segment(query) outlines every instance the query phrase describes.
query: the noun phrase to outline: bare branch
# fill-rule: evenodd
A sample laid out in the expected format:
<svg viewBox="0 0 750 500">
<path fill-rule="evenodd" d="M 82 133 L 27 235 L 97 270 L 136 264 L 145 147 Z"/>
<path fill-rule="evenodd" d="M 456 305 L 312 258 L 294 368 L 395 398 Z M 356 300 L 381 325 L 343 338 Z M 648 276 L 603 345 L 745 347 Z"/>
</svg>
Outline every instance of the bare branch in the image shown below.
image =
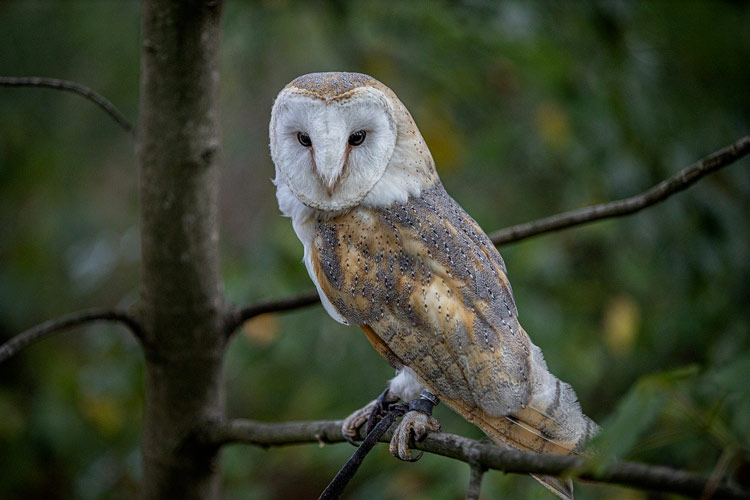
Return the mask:
<svg viewBox="0 0 750 500">
<path fill-rule="evenodd" d="M 95 309 L 90 309 L 69 314 L 37 325 L 13 337 L 0 346 L 0 364 L 16 354 L 25 347 L 47 336 L 72 327 L 92 322 L 100 321 L 119 322 L 131 330 L 136 336 L 140 337 L 142 329 L 139 323 L 127 312 L 115 310 Z"/>
<path fill-rule="evenodd" d="M 481 491 L 481 485 L 484 473 L 486 472 L 486 468 L 478 464 L 470 465 L 470 479 L 465 498 L 467 500 L 479 500 Z"/>
<path fill-rule="evenodd" d="M 607 203 L 582 208 L 554 215 L 541 219 L 513 226 L 493 232 L 489 236 L 493 243 L 498 246 L 518 241 L 541 234 L 565 229 L 602 219 L 629 215 L 664 200 L 674 194 L 687 188 L 706 175 L 717 171 L 750 153 L 750 136 L 746 136 L 686 168 L 639 195 Z M 228 336 L 245 321 L 259 314 L 286 311 L 308 306 L 319 302 L 319 296 L 313 291 L 282 299 L 271 300 L 251 305 L 235 312 L 228 323 Z"/>
<path fill-rule="evenodd" d="M 133 125 L 116 108 L 110 101 L 95 91 L 85 86 L 75 82 L 53 78 L 35 77 L 0 77 L 0 86 L 11 87 L 40 87 L 73 92 L 93 102 L 114 119 L 125 131 L 132 134 L 133 130 Z"/>
<path fill-rule="evenodd" d="M 276 312 L 280 312 L 302 308 L 319 303 L 320 299 L 317 291 L 313 290 L 296 295 L 280 299 L 268 300 L 247 306 L 232 313 L 227 326 L 227 335 L 231 335 L 242 323 L 256 316 L 267 313 Z"/>
<path fill-rule="evenodd" d="M 704 176 L 717 171 L 750 153 L 750 136 L 745 136 L 734 143 L 714 153 L 686 168 L 642 193 L 628 198 L 569 211 L 496 231 L 489 235 L 495 246 L 514 242 L 544 233 L 553 232 L 602 219 L 622 216 L 632 214 L 666 199 L 672 195 L 686 189 Z"/>
<path fill-rule="evenodd" d="M 513 473 L 531 473 L 555 475 L 570 474 L 589 481 L 622 485 L 645 490 L 668 492 L 699 498 L 706 486 L 708 479 L 692 473 L 667 467 L 628 462 L 620 462 L 600 470 L 596 464 L 583 457 L 530 453 L 501 448 L 497 446 L 447 433 L 431 433 L 421 442 L 414 444 L 417 449 L 462 461 L 471 465 Z M 342 421 L 318 421 L 275 423 L 266 423 L 248 420 L 235 420 L 207 426 L 199 439 L 204 445 L 217 446 L 232 443 L 243 443 L 265 447 L 290 445 L 306 443 L 337 443 L 343 441 L 341 430 Z M 716 486 L 712 499 L 750 499 L 750 492 L 723 482 Z M 391 431 L 381 436 L 381 442 L 390 442 Z"/>
</svg>

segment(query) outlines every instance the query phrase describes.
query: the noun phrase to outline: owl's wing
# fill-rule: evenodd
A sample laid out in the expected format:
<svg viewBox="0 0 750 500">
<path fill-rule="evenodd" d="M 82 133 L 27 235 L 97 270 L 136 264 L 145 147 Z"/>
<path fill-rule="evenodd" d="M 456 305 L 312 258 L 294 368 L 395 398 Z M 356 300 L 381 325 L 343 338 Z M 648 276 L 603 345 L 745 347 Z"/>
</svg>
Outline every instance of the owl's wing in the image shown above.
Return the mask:
<svg viewBox="0 0 750 500">
<path fill-rule="evenodd" d="M 409 366 L 422 383 L 451 407 L 493 437 L 520 449 L 569 453 L 576 443 L 557 438 L 555 416 L 530 403 L 541 382 L 554 385 L 555 378 L 548 373 L 541 357 L 518 322 L 516 308 L 503 261 L 494 246 L 472 218 L 439 185 L 404 203 L 381 208 L 360 207 L 342 216 L 318 221 L 310 251 L 312 266 L 319 286 L 334 307 L 348 322 L 362 325 L 371 342 L 393 367 Z"/>
<path fill-rule="evenodd" d="M 472 218 L 441 189 L 438 193 L 427 194 L 406 203 L 378 209 L 359 208 L 343 216 L 319 222 L 311 250 L 311 258 L 318 283 L 336 310 L 350 322 L 371 327 L 397 357 L 393 362 L 411 367 L 436 393 L 458 399 L 494 415 L 508 415 L 527 403 L 530 393 L 530 348 L 528 339 L 518 324 L 515 304 L 500 255 Z"/>
</svg>

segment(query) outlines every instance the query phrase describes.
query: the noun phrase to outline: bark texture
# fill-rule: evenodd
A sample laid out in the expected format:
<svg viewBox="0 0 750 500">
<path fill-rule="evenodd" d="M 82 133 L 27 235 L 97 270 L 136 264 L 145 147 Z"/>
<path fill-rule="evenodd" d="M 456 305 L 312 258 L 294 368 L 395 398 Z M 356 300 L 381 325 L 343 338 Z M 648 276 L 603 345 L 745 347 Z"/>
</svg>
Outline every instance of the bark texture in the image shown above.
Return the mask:
<svg viewBox="0 0 750 500">
<path fill-rule="evenodd" d="M 218 453 L 216 449 L 197 446 L 190 438 L 197 423 L 218 420 L 222 415 L 221 365 L 225 344 L 224 326 L 225 308 L 219 277 L 217 201 L 218 189 L 218 62 L 221 2 L 205 0 L 145 0 L 144 5 L 140 104 L 137 140 L 140 179 L 142 256 L 142 286 L 137 318 L 143 329 L 142 339 L 146 361 L 144 431 L 142 447 L 144 475 L 143 499 L 210 499 L 219 497 Z"/>
</svg>

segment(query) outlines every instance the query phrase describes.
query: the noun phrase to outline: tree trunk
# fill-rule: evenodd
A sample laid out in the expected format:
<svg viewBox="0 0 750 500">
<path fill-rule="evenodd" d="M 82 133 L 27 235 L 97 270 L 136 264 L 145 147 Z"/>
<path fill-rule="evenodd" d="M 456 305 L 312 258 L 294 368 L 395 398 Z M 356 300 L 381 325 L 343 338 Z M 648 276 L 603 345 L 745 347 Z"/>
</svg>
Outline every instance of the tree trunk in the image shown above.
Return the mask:
<svg viewBox="0 0 750 500">
<path fill-rule="evenodd" d="M 225 344 L 224 326 L 225 308 L 219 277 L 217 201 L 218 189 L 218 65 L 221 2 L 208 0 L 145 0 L 144 7 L 139 119 L 137 138 L 140 180 L 142 275 L 141 297 L 136 312 L 144 330 L 143 342 L 146 361 L 144 430 L 142 448 L 144 473 L 143 498 L 215 499 L 219 497 L 218 451 L 202 449 L 190 442 L 191 433 L 197 426 L 221 418 L 223 409 L 221 367 Z"/>
</svg>

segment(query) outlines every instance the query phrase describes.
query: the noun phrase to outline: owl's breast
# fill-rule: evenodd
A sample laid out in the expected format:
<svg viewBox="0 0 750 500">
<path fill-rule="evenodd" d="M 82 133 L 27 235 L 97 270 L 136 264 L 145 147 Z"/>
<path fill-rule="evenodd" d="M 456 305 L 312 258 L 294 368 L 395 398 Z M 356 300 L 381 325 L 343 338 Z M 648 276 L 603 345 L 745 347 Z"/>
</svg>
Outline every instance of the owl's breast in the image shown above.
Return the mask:
<svg viewBox="0 0 750 500">
<path fill-rule="evenodd" d="M 383 227 L 383 222 L 372 209 L 359 208 L 343 216 L 327 220 L 318 220 L 311 250 L 311 257 L 317 278 L 323 291 L 340 314 L 351 323 L 362 325 L 371 325 L 383 319 L 392 306 L 397 307 L 405 303 L 413 284 L 404 279 L 404 275 L 417 275 L 414 268 L 417 262 L 403 251 L 400 245 L 398 233 L 391 228 Z"/>
</svg>

